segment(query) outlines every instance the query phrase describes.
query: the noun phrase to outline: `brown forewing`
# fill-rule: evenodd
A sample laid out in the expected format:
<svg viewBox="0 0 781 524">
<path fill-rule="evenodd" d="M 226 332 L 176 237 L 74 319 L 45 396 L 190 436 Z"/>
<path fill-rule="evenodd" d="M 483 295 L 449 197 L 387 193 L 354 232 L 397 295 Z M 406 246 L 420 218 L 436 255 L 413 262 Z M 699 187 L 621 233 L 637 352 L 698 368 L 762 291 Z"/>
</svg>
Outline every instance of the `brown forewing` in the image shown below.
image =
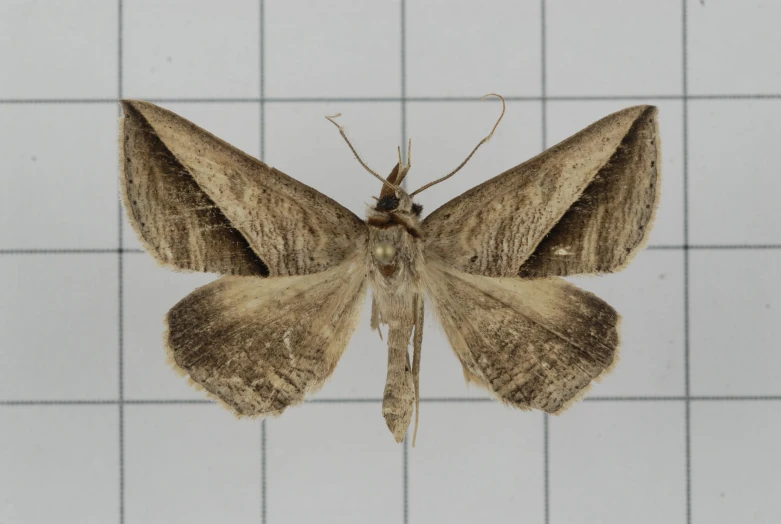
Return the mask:
<svg viewBox="0 0 781 524">
<path fill-rule="evenodd" d="M 187 170 L 175 157 L 132 103 L 124 103 L 120 131 L 120 185 L 124 205 L 130 222 L 148 251 L 161 263 L 176 269 L 238 275 L 268 275 L 268 269 L 251 248 L 241 233 L 234 228 L 219 208 L 200 188 Z"/>
<path fill-rule="evenodd" d="M 253 158 L 172 112 L 146 102 L 122 101 L 125 117 L 122 145 L 125 200 L 131 222 L 159 260 L 183 268 L 245 274 L 267 273 L 272 276 L 310 274 L 332 267 L 365 248 L 366 226 L 358 217 L 330 198 Z M 233 259 L 245 270 L 227 270 L 223 261 Z M 179 189 L 184 189 L 184 197 L 175 195 Z M 247 253 L 247 246 L 256 254 L 254 258 Z"/>
<path fill-rule="evenodd" d="M 643 245 L 647 239 L 660 195 L 660 145 L 655 107 L 649 107 L 636 120 L 611 159 L 599 172 L 577 200 L 554 226 L 520 268 L 520 277 L 563 276 L 567 275 L 611 272 L 623 268 Z"/>
<path fill-rule="evenodd" d="M 608 271 L 624 264 L 641 245 L 658 201 L 658 135 L 655 107 L 637 105 L 609 115 L 530 160 L 468 191 L 439 208 L 423 221 L 422 228 L 426 238 L 426 251 L 465 272 L 490 276 L 516 276 L 528 260 L 523 273 L 532 276 Z M 551 262 L 549 253 L 567 259 Z M 538 257 L 533 257 L 539 247 L 545 252 Z"/>
</svg>

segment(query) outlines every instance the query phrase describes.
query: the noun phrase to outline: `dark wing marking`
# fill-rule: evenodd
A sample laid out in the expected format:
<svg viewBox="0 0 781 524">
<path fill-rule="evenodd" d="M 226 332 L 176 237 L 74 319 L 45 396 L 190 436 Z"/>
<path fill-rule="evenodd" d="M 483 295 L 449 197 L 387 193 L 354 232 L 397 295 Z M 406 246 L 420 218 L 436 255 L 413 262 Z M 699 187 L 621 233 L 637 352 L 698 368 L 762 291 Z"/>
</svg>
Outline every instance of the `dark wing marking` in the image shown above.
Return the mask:
<svg viewBox="0 0 781 524">
<path fill-rule="evenodd" d="M 338 264 L 362 248 L 366 240 L 366 226 L 358 217 L 328 197 L 251 157 L 174 113 L 146 102 L 122 100 L 121 183 L 125 206 L 131 222 L 149 250 L 160 262 L 182 269 L 244 275 L 301 275 L 321 271 Z"/>
<path fill-rule="evenodd" d="M 659 142 L 655 106 L 636 106 L 609 115 L 532 159 L 468 191 L 439 208 L 423 221 L 422 227 L 426 238 L 426 251 L 465 272 L 489 276 L 548 276 L 612 271 L 624 265 L 644 243 L 658 199 Z"/>
</svg>

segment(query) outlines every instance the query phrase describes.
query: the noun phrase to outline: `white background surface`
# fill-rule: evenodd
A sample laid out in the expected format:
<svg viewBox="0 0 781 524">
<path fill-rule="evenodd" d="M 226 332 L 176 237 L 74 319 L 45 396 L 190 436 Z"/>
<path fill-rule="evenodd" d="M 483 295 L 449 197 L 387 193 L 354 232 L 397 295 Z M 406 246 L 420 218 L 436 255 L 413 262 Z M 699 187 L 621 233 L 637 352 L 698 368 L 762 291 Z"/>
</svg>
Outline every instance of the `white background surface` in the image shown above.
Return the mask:
<svg viewBox="0 0 781 524">
<path fill-rule="evenodd" d="M 781 64 L 779 60 L 781 3 L 768 1 L 680 0 L 431 1 L 165 0 L 0 0 L 0 483 L 0 523 L 472 523 L 775 523 L 781 521 L 781 210 Z M 488 91 L 507 96 L 508 112 L 494 139 L 451 181 L 421 195 L 427 211 L 619 108 L 644 102 L 659 105 L 663 147 L 663 196 L 649 248 L 623 273 L 578 281 L 624 314 L 622 359 L 615 371 L 561 418 L 505 409 L 463 384 L 459 365 L 438 329 L 429 322 L 423 356 L 421 425 L 416 449 L 394 444 L 380 413 L 387 350 L 364 318 L 330 383 L 310 402 L 268 422 L 240 421 L 190 388 L 166 366 L 161 346 L 162 316 L 171 305 L 213 276 L 166 272 L 144 254 L 118 209 L 116 150 L 117 97 L 142 98 L 160 103 L 339 201 L 358 214 L 380 187 L 356 163 L 324 115 L 338 112 L 360 152 L 382 173 L 393 167 L 397 144 L 413 136 L 414 162 L 409 184 L 416 187 L 452 169 L 491 127 L 499 105 L 477 100 Z"/>
</svg>

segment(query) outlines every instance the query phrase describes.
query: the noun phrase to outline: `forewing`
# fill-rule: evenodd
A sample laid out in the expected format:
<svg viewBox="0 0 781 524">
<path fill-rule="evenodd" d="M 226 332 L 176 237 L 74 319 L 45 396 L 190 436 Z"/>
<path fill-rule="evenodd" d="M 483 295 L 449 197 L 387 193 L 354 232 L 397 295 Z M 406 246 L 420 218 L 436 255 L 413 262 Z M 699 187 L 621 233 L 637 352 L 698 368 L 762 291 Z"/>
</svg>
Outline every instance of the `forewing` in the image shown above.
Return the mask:
<svg viewBox="0 0 781 524">
<path fill-rule="evenodd" d="M 456 354 L 462 362 L 466 378 L 486 388 L 502 401 L 522 409 L 536 408 L 551 413 L 559 412 L 594 380 L 607 370 L 615 359 L 619 341 L 618 330 L 619 317 L 613 308 L 597 297 L 559 278 L 524 280 L 510 277 L 492 278 L 464 273 L 440 264 L 432 264 L 427 277 L 429 292 L 436 313 Z"/>
<path fill-rule="evenodd" d="M 273 278 L 223 277 L 196 290 L 172 308 L 166 317 L 168 350 L 175 366 L 237 413 L 244 416 L 276 416 L 290 406 L 302 402 L 307 394 L 318 390 L 333 371 L 355 328 L 364 295 L 365 272 L 359 263 L 346 262 L 334 268 L 311 275 Z"/>
<path fill-rule="evenodd" d="M 147 248 L 160 262 L 180 269 L 244 275 L 301 275 L 319 272 L 339 264 L 362 247 L 366 239 L 365 225 L 357 216 L 328 197 L 251 157 L 181 117 L 150 103 L 138 101 L 122 101 L 123 112 L 120 141 L 121 189 L 129 220 Z"/>
<path fill-rule="evenodd" d="M 439 208 L 423 221 L 427 252 L 468 273 L 490 276 L 532 276 L 537 277 L 613 271 L 623 266 L 644 243 L 659 197 L 659 145 L 656 107 L 637 106 L 625 109 L 604 118 L 532 159 L 468 191 Z"/>
</svg>

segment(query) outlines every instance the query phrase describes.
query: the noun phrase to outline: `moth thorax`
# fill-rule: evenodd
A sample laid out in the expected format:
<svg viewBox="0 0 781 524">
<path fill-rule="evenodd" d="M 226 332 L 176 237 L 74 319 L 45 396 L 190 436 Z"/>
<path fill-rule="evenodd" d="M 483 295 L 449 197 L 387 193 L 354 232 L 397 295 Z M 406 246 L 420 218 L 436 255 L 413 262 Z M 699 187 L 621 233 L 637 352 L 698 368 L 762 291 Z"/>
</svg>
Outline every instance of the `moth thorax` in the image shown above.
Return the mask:
<svg viewBox="0 0 781 524">
<path fill-rule="evenodd" d="M 396 249 L 392 244 L 388 243 L 377 243 L 374 248 L 373 253 L 375 260 L 379 263 L 384 265 L 390 263 L 394 258 L 396 254 Z"/>
</svg>

